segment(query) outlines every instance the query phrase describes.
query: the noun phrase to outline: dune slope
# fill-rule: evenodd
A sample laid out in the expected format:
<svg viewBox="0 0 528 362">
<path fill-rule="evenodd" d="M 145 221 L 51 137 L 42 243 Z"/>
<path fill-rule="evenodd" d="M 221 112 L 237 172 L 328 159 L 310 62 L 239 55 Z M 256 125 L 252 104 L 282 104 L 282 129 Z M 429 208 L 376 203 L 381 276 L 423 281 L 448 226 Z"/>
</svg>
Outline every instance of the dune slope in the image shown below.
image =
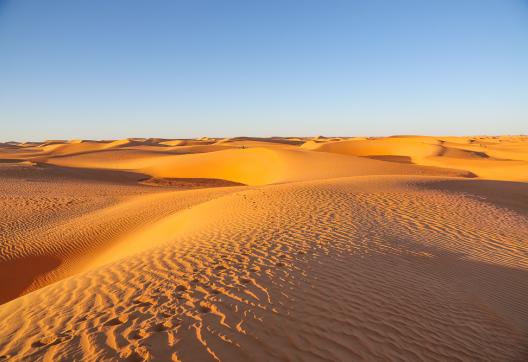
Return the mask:
<svg viewBox="0 0 528 362">
<path fill-rule="evenodd" d="M 98 172 L 95 176 L 85 172 L 83 177 L 73 178 L 68 170 L 49 168 L 40 169 L 33 166 L 12 165 L 0 168 L 0 229 L 0 296 L 0 304 L 84 269 L 84 263 L 92 263 L 98 254 L 106 252 L 109 247 L 122 238 L 165 216 L 229 192 L 234 192 L 233 188 L 220 188 L 186 191 L 170 188 L 146 187 L 132 181 L 135 175 L 117 176 L 108 171 Z M 128 182 L 123 184 L 123 176 Z M 97 177 L 91 180 L 87 176 Z M 32 182 L 23 182 L 29 178 Z"/>
</svg>

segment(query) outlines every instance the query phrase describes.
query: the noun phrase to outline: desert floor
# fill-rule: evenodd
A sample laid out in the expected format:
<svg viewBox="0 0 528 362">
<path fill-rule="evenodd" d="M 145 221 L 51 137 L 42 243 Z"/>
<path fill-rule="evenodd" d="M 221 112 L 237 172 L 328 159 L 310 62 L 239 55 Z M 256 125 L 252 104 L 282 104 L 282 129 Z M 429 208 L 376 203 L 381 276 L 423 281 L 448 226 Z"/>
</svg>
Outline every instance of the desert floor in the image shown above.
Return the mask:
<svg viewBox="0 0 528 362">
<path fill-rule="evenodd" d="M 528 136 L 454 137 L 396 136 L 383 138 L 332 138 L 134 139 L 111 141 L 55 141 L 0 144 L 0 360 L 19 361 L 224 361 L 317 360 L 326 361 L 393 360 L 455 361 L 459 360 L 528 361 Z"/>
</svg>

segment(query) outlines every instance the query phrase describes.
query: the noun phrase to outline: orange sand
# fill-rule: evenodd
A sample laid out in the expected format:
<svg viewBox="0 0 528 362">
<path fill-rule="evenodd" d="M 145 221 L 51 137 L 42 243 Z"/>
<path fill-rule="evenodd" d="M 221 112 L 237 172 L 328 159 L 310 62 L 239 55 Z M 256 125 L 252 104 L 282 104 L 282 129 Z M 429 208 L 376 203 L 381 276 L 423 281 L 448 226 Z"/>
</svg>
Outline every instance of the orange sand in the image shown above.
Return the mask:
<svg viewBox="0 0 528 362">
<path fill-rule="evenodd" d="M 401 136 L 382 138 L 256 138 L 175 140 L 167 139 L 133 139 L 113 141 L 56 141 L 0 144 L 0 361 L 111 361 L 358 360 L 487 360 L 520 361 L 528 358 L 528 137 L 445 137 Z"/>
</svg>

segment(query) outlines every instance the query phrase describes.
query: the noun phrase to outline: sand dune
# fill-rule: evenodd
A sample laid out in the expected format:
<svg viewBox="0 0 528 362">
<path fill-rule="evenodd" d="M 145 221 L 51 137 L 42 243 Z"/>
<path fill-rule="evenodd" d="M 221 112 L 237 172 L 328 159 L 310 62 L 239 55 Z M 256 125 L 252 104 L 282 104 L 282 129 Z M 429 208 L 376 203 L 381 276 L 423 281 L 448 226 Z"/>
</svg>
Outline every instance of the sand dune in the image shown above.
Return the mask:
<svg viewBox="0 0 528 362">
<path fill-rule="evenodd" d="M 410 165 L 404 165 L 384 162 L 380 161 L 334 154 L 328 155 L 302 150 L 295 150 L 257 147 L 246 149 L 232 149 L 213 152 L 179 155 L 161 154 L 143 151 L 124 150 L 100 152 L 66 157 L 49 158 L 48 163 L 62 166 L 96 168 L 105 168 L 117 170 L 125 170 L 144 173 L 154 177 L 163 178 L 179 177 L 224 179 L 249 185 L 260 185 L 276 183 L 337 177 L 366 175 L 373 174 L 421 174 L 457 176 L 469 176 L 470 172 Z"/>
<path fill-rule="evenodd" d="M 62 170 L 45 168 L 38 173 L 32 166 L 20 165 L 10 165 L 11 170 L 4 167 L 4 177 L 0 176 L 2 188 L 0 225 L 3 231 L 0 235 L 0 282 L 4 287 L 0 291 L 0 303 L 72 274 L 84 266 L 85 260 L 89 263 L 99 253 L 103 252 L 120 236 L 138 229 L 164 216 L 203 201 L 231 191 L 226 188 L 217 188 L 210 190 L 176 191 L 172 188 L 146 187 L 136 182 L 144 175 L 126 175 L 120 180 L 111 174 L 105 173 L 94 179 L 85 174 L 83 178 L 73 178 Z M 24 176 L 32 176 L 32 183 L 20 183 Z M 25 271 L 25 278 L 13 278 L 19 271 Z M 53 182 L 54 187 L 49 189 L 49 182 Z M 39 264 L 39 268 L 34 268 L 35 263 Z"/>
<path fill-rule="evenodd" d="M 508 138 L 504 139 L 486 138 L 465 138 L 443 137 L 444 138 L 402 136 L 402 137 L 362 140 L 347 140 L 335 142 L 313 143 L 306 143 L 303 147 L 312 150 L 357 156 L 376 157 L 392 157 L 396 156 L 413 163 L 426 166 L 433 166 L 452 169 L 465 170 L 485 179 L 528 181 L 528 164 L 527 160 L 528 138 L 521 138 L 513 141 Z"/>
<path fill-rule="evenodd" d="M 522 137 L 444 137 L 400 136 L 387 138 L 205 139 L 192 140 L 134 139 L 119 141 L 64 141 L 0 145 L 0 277 L 0 360 L 25 361 L 88 360 L 170 361 L 295 360 L 429 360 L 484 360 L 523 361 L 528 357 L 528 183 L 522 182 L 528 141 Z"/>
</svg>

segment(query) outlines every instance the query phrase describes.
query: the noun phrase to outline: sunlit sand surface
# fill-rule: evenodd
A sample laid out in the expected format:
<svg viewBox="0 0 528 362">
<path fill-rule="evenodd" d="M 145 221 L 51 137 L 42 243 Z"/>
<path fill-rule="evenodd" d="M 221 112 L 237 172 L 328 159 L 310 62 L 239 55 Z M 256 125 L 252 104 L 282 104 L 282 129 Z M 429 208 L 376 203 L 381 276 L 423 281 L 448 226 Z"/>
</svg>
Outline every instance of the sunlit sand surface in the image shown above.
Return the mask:
<svg viewBox="0 0 528 362">
<path fill-rule="evenodd" d="M 61 140 L 0 144 L 0 361 L 241 361 L 300 360 L 351 361 L 361 360 L 444 361 L 465 360 L 528 361 L 528 137 L 447 137 L 397 136 L 384 138 L 270 138 L 132 139 L 105 141 Z"/>
</svg>

